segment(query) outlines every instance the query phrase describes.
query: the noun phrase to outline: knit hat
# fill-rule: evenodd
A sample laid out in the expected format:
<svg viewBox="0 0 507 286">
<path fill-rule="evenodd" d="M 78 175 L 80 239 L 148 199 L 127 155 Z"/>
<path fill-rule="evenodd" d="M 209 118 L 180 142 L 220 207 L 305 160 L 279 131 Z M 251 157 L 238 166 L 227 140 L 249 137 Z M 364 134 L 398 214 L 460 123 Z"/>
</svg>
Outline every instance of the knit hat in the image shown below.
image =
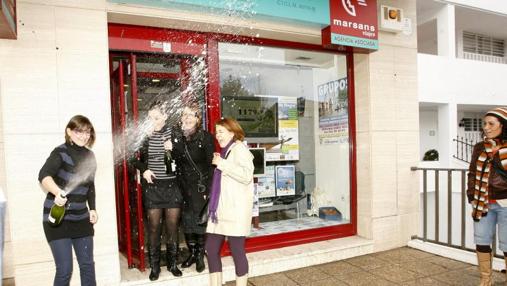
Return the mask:
<svg viewBox="0 0 507 286">
<path fill-rule="evenodd" d="M 486 115 L 487 116 L 489 115 L 497 117 L 500 121 L 503 124 L 507 123 L 507 107 L 498 107 L 487 112 Z"/>
</svg>

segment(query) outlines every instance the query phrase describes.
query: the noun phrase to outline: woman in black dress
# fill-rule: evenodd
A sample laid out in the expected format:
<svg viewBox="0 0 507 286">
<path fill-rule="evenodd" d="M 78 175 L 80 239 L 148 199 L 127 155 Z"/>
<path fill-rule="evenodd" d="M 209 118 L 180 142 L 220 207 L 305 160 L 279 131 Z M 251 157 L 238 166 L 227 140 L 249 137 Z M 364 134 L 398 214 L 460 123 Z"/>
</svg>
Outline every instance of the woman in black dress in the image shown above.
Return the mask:
<svg viewBox="0 0 507 286">
<path fill-rule="evenodd" d="M 190 254 L 182 264 L 181 268 L 186 268 L 191 267 L 195 262 L 197 271 L 201 272 L 205 269 L 204 258 L 204 237 L 206 226 L 198 225 L 198 215 L 204 204 L 209 192 L 209 185 L 213 168 L 211 162 L 213 157 L 214 147 L 214 140 L 213 136 L 201 128 L 202 120 L 202 115 L 198 105 L 191 105 L 184 108 L 181 119 L 181 130 L 179 130 L 177 138 L 174 142 L 173 155 L 176 161 L 178 178 L 181 187 L 184 200 L 182 219 L 182 226 L 186 241 Z"/>
<path fill-rule="evenodd" d="M 148 116 L 153 126 L 153 130 L 141 147 L 139 159 L 133 165 L 138 169 L 142 175 L 143 203 L 147 213 L 149 240 L 149 253 L 151 272 L 149 276 L 150 280 L 157 280 L 160 273 L 161 236 L 162 222 L 165 221 L 166 237 L 167 269 L 175 276 L 181 276 L 182 272 L 177 267 L 177 259 L 179 247 L 178 240 L 178 227 L 183 199 L 176 179 L 175 166 L 170 160 L 172 145 L 171 131 L 166 123 L 168 116 L 166 111 L 165 104 L 157 101 L 149 109 Z"/>
</svg>

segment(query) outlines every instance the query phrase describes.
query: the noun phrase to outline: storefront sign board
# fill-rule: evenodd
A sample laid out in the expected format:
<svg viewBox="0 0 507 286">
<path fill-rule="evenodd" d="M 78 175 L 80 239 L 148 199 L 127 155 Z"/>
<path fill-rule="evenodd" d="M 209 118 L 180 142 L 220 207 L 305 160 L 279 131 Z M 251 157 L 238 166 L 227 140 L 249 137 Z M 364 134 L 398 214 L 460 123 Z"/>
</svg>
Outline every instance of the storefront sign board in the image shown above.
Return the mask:
<svg viewBox="0 0 507 286">
<path fill-rule="evenodd" d="M 322 30 L 322 38 L 323 46 L 331 48 L 344 46 L 369 50 L 378 50 L 378 31 L 377 4 L 376 0 L 329 0 L 330 6 L 330 26 Z"/>
</svg>

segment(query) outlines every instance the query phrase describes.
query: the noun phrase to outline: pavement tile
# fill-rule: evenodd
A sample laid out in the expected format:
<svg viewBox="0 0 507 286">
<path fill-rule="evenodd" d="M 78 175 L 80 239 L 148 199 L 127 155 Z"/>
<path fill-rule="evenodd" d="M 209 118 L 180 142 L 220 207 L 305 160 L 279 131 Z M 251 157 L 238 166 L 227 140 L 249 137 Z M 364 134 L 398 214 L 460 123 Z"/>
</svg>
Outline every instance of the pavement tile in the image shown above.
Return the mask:
<svg viewBox="0 0 507 286">
<path fill-rule="evenodd" d="M 319 270 L 319 266 L 314 266 L 312 267 L 308 267 L 294 270 L 288 271 L 284 273 L 286 276 L 300 284 L 302 283 L 306 283 L 314 281 L 322 280 L 328 278 L 332 278 L 327 274 Z"/>
<path fill-rule="evenodd" d="M 454 260 L 439 256 L 436 256 L 425 259 L 425 261 L 433 263 L 441 266 L 445 268 L 450 270 L 463 269 L 470 266 L 470 264 Z"/>
<path fill-rule="evenodd" d="M 389 286 L 398 285 L 390 281 L 386 280 L 377 276 L 371 274 L 365 271 L 356 272 L 334 276 L 337 279 L 342 282 L 344 282 L 348 285 L 355 286 L 373 286 L 371 285 L 380 286 Z"/>
<path fill-rule="evenodd" d="M 327 274 L 332 275 L 336 275 L 362 271 L 362 268 L 353 265 L 343 261 L 337 261 L 339 262 L 334 262 L 325 264 L 318 266 L 321 271 Z"/>
<path fill-rule="evenodd" d="M 422 278 L 422 275 L 404 268 L 399 265 L 390 265 L 390 266 L 379 268 L 373 269 L 369 271 L 370 273 L 383 278 L 390 281 L 398 283 L 406 282 L 407 281 L 414 280 L 418 278 Z"/>
<path fill-rule="evenodd" d="M 327 278 L 322 280 L 308 282 L 306 283 L 301 283 L 298 285 L 305 286 L 346 286 L 350 285 L 346 283 L 338 280 L 332 277 L 331 278 Z"/>
<path fill-rule="evenodd" d="M 415 280 L 409 281 L 404 282 L 399 284 L 401 286 L 445 286 L 449 285 L 449 284 L 439 281 L 429 277 L 422 277 L 424 278 L 419 278 Z"/>
<path fill-rule="evenodd" d="M 298 286 L 298 283 L 295 282 L 282 273 L 276 273 L 274 274 L 273 274 L 249 278 L 249 284 L 256 286 Z M 234 284 L 230 284 L 232 285 L 236 285 L 233 281 Z"/>
<path fill-rule="evenodd" d="M 464 274 L 463 270 L 454 270 L 436 275 L 431 278 L 451 285 L 468 286 L 476 286 L 480 284 L 480 278 L 475 276 Z"/>
<path fill-rule="evenodd" d="M 425 259 L 436 256 L 435 255 L 418 250 L 406 247 L 385 251 L 373 254 L 375 257 L 394 263 L 403 263 L 409 261 L 417 261 L 423 259 Z"/>
<path fill-rule="evenodd" d="M 399 265 L 401 266 L 401 267 L 417 273 L 423 276 L 431 276 L 448 271 L 450 270 L 446 268 L 437 264 L 432 263 L 425 260 L 420 260 L 416 261 L 409 261 Z"/>
<path fill-rule="evenodd" d="M 386 266 L 393 264 L 393 263 L 387 260 L 380 259 L 374 256 L 368 255 L 366 255 L 362 256 L 351 258 L 344 261 L 355 266 L 357 266 L 363 269 L 364 270 L 369 270 Z"/>
</svg>

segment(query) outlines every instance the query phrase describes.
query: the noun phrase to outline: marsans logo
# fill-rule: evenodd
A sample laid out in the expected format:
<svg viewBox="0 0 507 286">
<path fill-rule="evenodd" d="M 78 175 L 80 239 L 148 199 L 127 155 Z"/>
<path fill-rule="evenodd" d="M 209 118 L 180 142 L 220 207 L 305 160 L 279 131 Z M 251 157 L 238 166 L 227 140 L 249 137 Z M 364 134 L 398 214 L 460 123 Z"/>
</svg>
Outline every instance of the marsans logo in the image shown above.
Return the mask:
<svg viewBox="0 0 507 286">
<path fill-rule="evenodd" d="M 354 1 L 350 0 L 342 0 L 342 4 L 346 12 L 350 15 L 355 17 L 356 15 L 356 6 L 353 4 L 351 3 Z M 357 0 L 353 2 L 357 2 L 357 5 L 366 6 L 367 6 L 366 0 Z"/>
</svg>

